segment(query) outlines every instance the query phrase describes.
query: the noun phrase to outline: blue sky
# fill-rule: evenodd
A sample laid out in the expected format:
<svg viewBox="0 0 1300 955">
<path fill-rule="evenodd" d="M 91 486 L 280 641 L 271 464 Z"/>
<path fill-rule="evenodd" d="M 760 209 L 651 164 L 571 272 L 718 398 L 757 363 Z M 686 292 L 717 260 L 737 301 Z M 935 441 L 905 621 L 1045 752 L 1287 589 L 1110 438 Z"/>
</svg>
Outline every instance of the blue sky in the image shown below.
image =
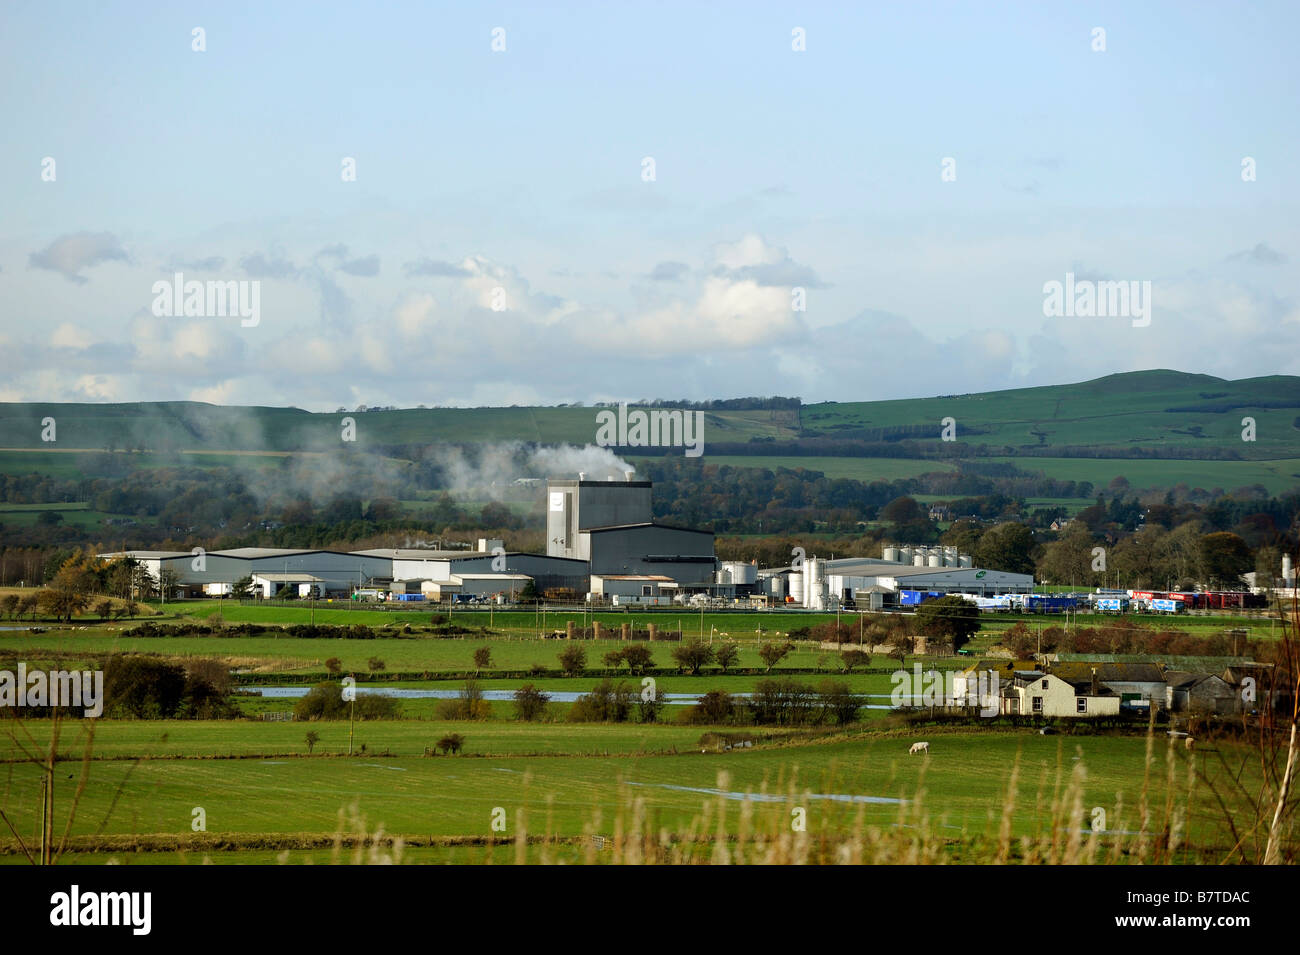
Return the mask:
<svg viewBox="0 0 1300 955">
<path fill-rule="evenodd" d="M 1297 188 L 1299 79 L 1293 47 L 1300 15 L 1295 4 L 669 4 L 55 4 L 8 3 L 0 11 L 0 182 L 0 401 L 189 399 L 324 408 L 365 404 L 488 404 L 781 394 L 847 400 L 961 392 L 1080 379 L 1139 368 L 1169 367 L 1230 377 L 1300 373 Z M 1066 274 L 1153 283 L 1153 322 L 1044 317 L 1043 285 Z M 180 269 L 188 279 L 261 282 L 261 322 L 153 315 L 151 284 Z M 340 180 L 342 157 L 356 159 L 356 182 Z M 1242 157 L 1256 160 L 1257 180 L 1241 180 Z M 806 289 L 806 311 L 791 309 L 793 286 Z M 207 51 L 192 50 L 192 28 L 204 28 Z M 806 30 L 806 51 L 791 50 L 793 28 Z M 956 181 L 940 179 L 943 158 L 955 159 Z M 56 180 L 41 180 L 43 158 L 56 160 Z M 491 50 L 493 28 L 505 29 L 505 51 Z M 1093 51 L 1093 28 L 1105 28 L 1105 51 Z M 655 159 L 655 181 L 642 180 L 643 158 Z M 489 306 L 499 287 L 508 307 Z"/>
</svg>

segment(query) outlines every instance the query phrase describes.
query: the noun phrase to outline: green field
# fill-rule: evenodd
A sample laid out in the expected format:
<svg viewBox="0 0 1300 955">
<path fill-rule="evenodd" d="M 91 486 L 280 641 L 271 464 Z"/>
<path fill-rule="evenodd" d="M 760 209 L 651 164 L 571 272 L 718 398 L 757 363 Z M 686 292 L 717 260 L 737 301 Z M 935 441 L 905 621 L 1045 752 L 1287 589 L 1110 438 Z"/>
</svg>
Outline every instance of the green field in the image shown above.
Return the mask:
<svg viewBox="0 0 1300 955">
<path fill-rule="evenodd" d="M 1094 805 L 1114 814 L 1108 827 L 1121 834 L 1134 824 L 1145 781 L 1151 805 L 1161 806 L 1167 787 L 1188 804 L 1187 840 L 1193 848 L 1211 846 L 1226 850 L 1227 832 L 1207 790 L 1185 797 L 1189 756 L 1157 740 L 1155 769 L 1145 771 L 1147 741 L 1139 737 L 1042 737 L 1030 731 L 934 733 L 930 758 L 908 759 L 909 738 L 855 734 L 815 741 L 761 742 L 752 749 L 717 754 L 684 751 L 693 735 L 672 727 L 636 730 L 541 725 L 530 728 L 528 737 L 494 736 L 499 756 L 340 758 L 332 755 L 292 756 L 280 752 L 282 732 L 303 727 L 245 724 L 242 731 L 275 758 L 95 760 L 71 830 L 74 838 L 94 835 L 164 840 L 187 836 L 195 806 L 205 810 L 208 834 L 253 845 L 336 831 L 341 809 L 353 803 L 384 831 L 421 836 L 487 836 L 493 809 L 503 807 L 512 833 L 521 808 L 531 829 L 566 836 L 609 831 L 620 808 L 640 799 L 657 825 L 685 832 L 710 804 L 727 803 L 718 792 L 776 794 L 782 803 L 805 808 L 810 832 L 849 826 L 860 815 L 867 826 L 888 828 L 912 818 L 918 803 L 936 832 L 963 839 L 995 832 L 1003 814 L 1013 765 L 1019 774 L 1010 822 L 1017 836 L 1039 835 L 1050 821 L 1052 797 L 1082 764 L 1081 828 Z M 36 769 L 28 764 L 9 764 L 4 807 L 20 833 L 34 832 Z M 222 729 L 147 726 L 127 733 L 176 735 L 189 756 L 231 748 Z M 371 753 L 419 747 L 403 724 L 361 724 Z M 347 725 L 320 725 L 322 750 L 333 754 L 343 746 Z M 106 748 L 147 749 L 149 744 L 112 741 L 119 729 L 109 724 L 98 735 Z M 588 747 L 599 749 L 601 756 L 559 755 Z M 881 801 L 847 802 L 827 798 L 835 794 Z M 674 746 L 678 755 L 636 755 Z M 549 755 L 508 754 L 512 745 Z M 461 729 L 471 738 L 483 728 L 472 724 Z"/>
<path fill-rule="evenodd" d="M 392 626 L 376 639 L 298 638 L 287 635 L 148 637 L 125 633 L 133 624 L 52 629 L 44 634 L 0 630 L 0 668 L 101 665 L 113 652 L 224 660 L 235 672 L 232 702 L 243 718 L 219 721 L 99 719 L 88 751 L 88 722 L 63 723 L 55 768 L 55 820 L 59 837 L 75 801 L 65 862 L 262 863 L 337 860 L 335 845 L 381 831 L 401 838 L 407 849 L 379 846 L 408 862 L 638 861 L 626 846 L 596 858 L 590 836 L 637 832 L 671 861 L 717 861 L 719 851 L 747 861 L 834 861 L 842 851 L 860 852 L 864 861 L 1077 862 L 1084 842 L 1108 861 L 1220 862 L 1259 858 L 1259 829 L 1251 829 L 1241 853 L 1228 826 L 1255 827 L 1262 758 L 1251 742 L 1207 734 L 1194 750 L 1171 743 L 1161 726 L 1148 739 L 1144 723 L 1099 730 L 1067 722 L 1054 737 L 1005 722 L 942 726 L 867 707 L 848 725 L 710 727 L 685 723 L 689 706 L 668 705 L 655 723 L 573 723 L 568 702 L 553 698 L 538 722 L 519 722 L 513 701 L 493 701 L 480 719 L 449 721 L 435 698 L 399 698 L 397 719 L 289 722 L 296 699 L 256 696 L 247 685 L 310 684 L 328 677 L 323 661 L 335 655 L 365 688 L 461 690 L 478 647 L 490 648 L 493 662 L 479 674 L 482 689 L 511 692 L 527 681 L 547 693 L 587 693 L 606 675 L 601 657 L 621 640 L 584 641 L 589 672 L 566 678 L 556 658 L 571 642 L 537 637 L 590 614 L 509 612 L 458 611 L 455 623 L 494 632 L 451 638 L 430 633 L 430 610 L 400 611 L 315 609 L 316 621 Z M 727 633 L 741 644 L 740 672 L 677 673 L 670 656 L 675 643 L 653 643 L 655 689 L 665 694 L 750 693 L 765 675 L 757 644 L 833 614 L 705 613 L 703 633 Z M 51 721 L 0 719 L 0 808 L 26 844 L 39 834 L 40 768 L 29 758 L 48 749 Z M 811 686 L 832 676 L 873 707 L 887 704 L 896 661 L 876 653 L 867 670 L 843 675 L 837 653 L 803 642 L 772 671 Z M 160 623 L 211 618 L 276 625 L 308 622 L 312 607 L 250 606 L 202 601 L 167 606 Z M 1143 620 L 1207 635 L 1235 625 L 1267 638 L 1276 624 L 1267 618 L 1225 615 Z M 1064 625 L 1063 617 L 988 617 L 969 648 L 977 655 L 1020 618 L 1032 628 Z M 678 615 L 607 613 L 598 620 L 676 627 Z M 16 838 L 0 830 L 0 863 L 26 862 Z M 1143 805 L 1152 831 L 1174 827 L 1177 846 L 1140 835 Z M 434 755 L 441 739 L 453 733 L 464 737 L 460 755 Z M 904 661 L 945 668 L 966 665 L 972 657 Z M 1109 819 L 1103 834 L 1083 839 L 1099 808 Z M 522 826 L 534 839 L 548 833 L 555 841 L 510 845 Z M 806 820 L 806 837 L 790 842 L 792 815 Z M 751 744 L 720 752 L 717 732 Z M 700 632 L 700 615 L 682 614 L 687 636 Z M 1296 856 L 1294 820 L 1287 818 L 1287 858 Z M 917 739 L 931 742 L 929 756 L 908 756 Z M 196 808 L 204 813 L 206 831 L 191 829 Z M 384 660 L 384 673 L 368 674 L 372 656 Z M 635 694 L 642 678 L 618 671 Z M 1080 615 L 1071 626 L 1114 621 Z"/>
</svg>

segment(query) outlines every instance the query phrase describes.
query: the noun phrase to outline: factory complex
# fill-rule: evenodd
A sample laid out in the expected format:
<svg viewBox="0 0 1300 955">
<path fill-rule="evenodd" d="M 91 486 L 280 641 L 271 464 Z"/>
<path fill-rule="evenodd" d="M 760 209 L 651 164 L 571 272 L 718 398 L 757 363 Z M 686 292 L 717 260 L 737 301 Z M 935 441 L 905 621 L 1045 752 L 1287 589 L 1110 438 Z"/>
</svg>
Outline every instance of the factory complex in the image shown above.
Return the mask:
<svg viewBox="0 0 1300 955">
<path fill-rule="evenodd" d="M 969 557 L 950 547 L 884 547 L 881 558 L 824 559 L 798 556 L 790 566 L 762 570 L 752 563 L 716 559 L 713 532 L 658 523 L 652 518 L 651 482 L 634 480 L 630 471 L 623 480 L 549 480 L 546 493 L 546 554 L 506 551 L 501 540 L 481 538 L 474 550 L 389 548 L 349 551 L 249 547 L 216 551 L 121 551 L 99 555 L 106 559 L 129 557 L 138 560 L 155 580 L 174 585 L 175 597 L 230 596 L 241 580 L 253 597 L 453 602 L 458 603 L 515 603 L 523 594 L 613 606 L 706 605 L 784 606 L 820 610 L 843 608 L 878 609 L 906 604 L 907 593 L 965 593 L 982 597 L 1033 592 L 1033 576 L 976 568 Z"/>
</svg>

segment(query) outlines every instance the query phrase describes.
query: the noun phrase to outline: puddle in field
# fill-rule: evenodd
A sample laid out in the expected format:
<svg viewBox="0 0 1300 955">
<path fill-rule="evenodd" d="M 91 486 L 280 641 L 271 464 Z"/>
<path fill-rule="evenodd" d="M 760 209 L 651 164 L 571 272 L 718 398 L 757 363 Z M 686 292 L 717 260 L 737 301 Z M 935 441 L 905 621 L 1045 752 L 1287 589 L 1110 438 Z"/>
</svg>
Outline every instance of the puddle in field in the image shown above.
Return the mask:
<svg viewBox="0 0 1300 955">
<path fill-rule="evenodd" d="M 261 761 L 262 765 L 285 765 L 284 761 L 266 761 Z"/>
<path fill-rule="evenodd" d="M 366 765 L 375 768 L 383 769 L 391 771 L 397 771 L 406 772 L 407 770 L 402 767 L 384 765 L 376 763 L 367 763 Z"/>
<path fill-rule="evenodd" d="M 768 803 L 779 803 L 787 801 L 788 796 L 784 794 L 766 793 L 747 793 L 700 787 L 690 787 L 671 784 L 638 783 L 633 782 L 627 785 L 660 788 L 673 791 L 693 793 L 712 796 L 722 796 L 728 800 L 739 801 L 749 800 L 753 802 Z M 894 805 L 904 804 L 906 800 L 896 798 L 846 794 L 810 794 L 805 798 L 840 802 Z"/>
</svg>

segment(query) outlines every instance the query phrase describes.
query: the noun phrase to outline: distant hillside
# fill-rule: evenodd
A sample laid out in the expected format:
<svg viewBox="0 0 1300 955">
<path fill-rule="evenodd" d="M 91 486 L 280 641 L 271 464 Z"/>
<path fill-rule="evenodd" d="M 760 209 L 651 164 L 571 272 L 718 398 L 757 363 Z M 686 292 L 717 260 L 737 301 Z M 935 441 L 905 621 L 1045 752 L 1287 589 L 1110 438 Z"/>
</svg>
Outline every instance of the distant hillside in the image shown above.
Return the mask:
<svg viewBox="0 0 1300 955">
<path fill-rule="evenodd" d="M 1300 377 L 1278 376 L 1233 381 L 1172 371 L 1157 370 L 1114 375 L 1088 382 L 973 394 L 872 402 L 828 402 L 802 406 L 801 410 L 730 410 L 706 412 L 706 441 L 732 443 L 826 439 L 896 442 L 906 440 L 938 446 L 942 419 L 955 417 L 958 442 L 999 447 L 996 454 L 1058 453 L 1061 448 L 1221 447 L 1244 457 L 1290 456 L 1300 452 Z M 43 417 L 57 419 L 57 447 L 95 449 L 298 451 L 337 445 L 342 417 L 351 416 L 358 422 L 357 446 L 512 440 L 545 443 L 589 443 L 595 439 L 595 407 L 527 407 L 312 413 L 293 408 L 215 406 L 197 402 L 0 404 L 0 448 L 52 450 L 41 438 Z M 1257 438 L 1253 445 L 1241 441 L 1242 417 L 1256 419 Z"/>
<path fill-rule="evenodd" d="M 1088 382 L 973 394 L 873 402 L 826 402 L 794 408 L 723 409 L 704 412 L 704 460 L 724 458 L 729 464 L 769 466 L 776 460 L 807 459 L 807 467 L 817 467 L 817 459 L 917 459 L 910 471 L 947 469 L 964 460 L 1016 461 L 1018 468 L 1068 474 L 1070 459 L 1149 458 L 1170 486 L 1181 479 L 1175 461 L 1276 462 L 1242 470 L 1242 485 L 1261 479 L 1272 488 L 1300 484 L 1300 454 L 1300 378 L 1277 376 L 1232 381 L 1164 369 L 1108 376 Z M 356 441 L 348 448 L 402 457 L 428 444 L 516 441 L 544 444 L 586 444 L 595 442 L 597 409 L 590 407 L 529 407 L 312 413 L 293 408 L 223 407 L 194 402 L 0 404 L 0 472 L 46 470 L 44 452 L 101 450 L 198 453 L 231 452 L 280 454 L 338 449 L 344 417 L 356 420 Z M 42 442 L 42 420 L 55 419 L 56 442 Z M 955 442 L 940 440 L 944 419 L 955 419 Z M 1255 441 L 1242 441 L 1242 418 L 1254 418 Z M 49 470 L 68 470 L 67 457 Z M 854 476 L 871 478 L 869 466 Z M 624 455 L 647 452 L 622 448 Z"/>
</svg>

